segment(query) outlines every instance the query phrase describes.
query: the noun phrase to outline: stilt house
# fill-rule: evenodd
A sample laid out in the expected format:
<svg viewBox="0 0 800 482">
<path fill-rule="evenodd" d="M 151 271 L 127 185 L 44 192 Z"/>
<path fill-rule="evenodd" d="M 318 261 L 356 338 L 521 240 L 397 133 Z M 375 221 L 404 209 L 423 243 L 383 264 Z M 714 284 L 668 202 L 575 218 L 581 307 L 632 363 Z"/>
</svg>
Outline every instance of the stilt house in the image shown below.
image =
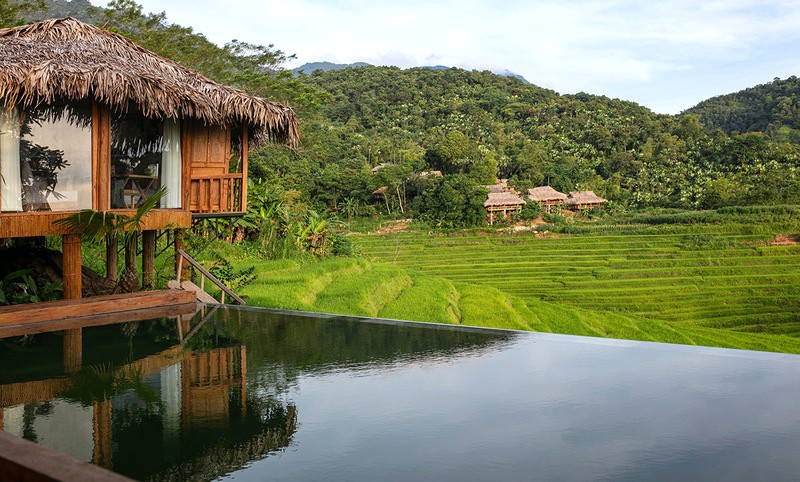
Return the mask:
<svg viewBox="0 0 800 482">
<path fill-rule="evenodd" d="M 525 205 L 525 201 L 519 197 L 513 189 L 508 187 L 506 178 L 493 185 L 484 186 L 489 190 L 487 198 L 483 205 L 487 211 L 489 224 L 492 226 L 498 212 L 504 219 L 508 217 L 508 213 L 519 211 Z"/>
<path fill-rule="evenodd" d="M 578 211 L 585 208 L 592 209 L 607 202 L 607 200 L 598 196 L 592 191 L 582 191 L 578 192 L 570 192 L 566 202 L 567 208 L 573 211 Z"/>
<path fill-rule="evenodd" d="M 528 189 L 528 198 L 533 201 L 538 202 L 548 213 L 552 212 L 553 208 L 559 209 L 564 204 L 567 199 L 567 195 L 557 191 L 550 186 L 539 186 L 539 187 Z"/>
<path fill-rule="evenodd" d="M 67 269 L 66 257 L 80 256 L 80 244 L 65 226 L 52 223 L 83 209 L 130 212 L 163 186 L 167 193 L 145 219 L 145 233 L 171 228 L 189 228 L 193 217 L 241 215 L 247 208 L 247 152 L 251 145 L 272 142 L 294 146 L 298 143 L 297 120 L 292 109 L 217 83 L 170 60 L 157 55 L 119 35 L 71 18 L 62 18 L 14 28 L 0 29 L 0 200 L 0 239 L 64 234 L 65 297 L 71 297 Z"/>
</svg>

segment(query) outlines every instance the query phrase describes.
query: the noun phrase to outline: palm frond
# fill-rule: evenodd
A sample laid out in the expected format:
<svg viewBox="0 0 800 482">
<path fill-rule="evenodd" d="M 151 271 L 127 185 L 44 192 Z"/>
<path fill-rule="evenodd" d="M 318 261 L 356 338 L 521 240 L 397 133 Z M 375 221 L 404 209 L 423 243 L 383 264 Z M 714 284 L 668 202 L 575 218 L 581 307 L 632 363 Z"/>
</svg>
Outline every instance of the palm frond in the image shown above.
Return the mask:
<svg viewBox="0 0 800 482">
<path fill-rule="evenodd" d="M 54 224 L 65 226 L 68 230 L 81 235 L 82 239 L 88 241 L 97 242 L 101 240 L 108 234 L 114 232 L 125 223 L 127 216 L 120 214 L 103 211 L 97 211 L 89 209 L 85 209 L 65 218 L 54 221 Z"/>
</svg>

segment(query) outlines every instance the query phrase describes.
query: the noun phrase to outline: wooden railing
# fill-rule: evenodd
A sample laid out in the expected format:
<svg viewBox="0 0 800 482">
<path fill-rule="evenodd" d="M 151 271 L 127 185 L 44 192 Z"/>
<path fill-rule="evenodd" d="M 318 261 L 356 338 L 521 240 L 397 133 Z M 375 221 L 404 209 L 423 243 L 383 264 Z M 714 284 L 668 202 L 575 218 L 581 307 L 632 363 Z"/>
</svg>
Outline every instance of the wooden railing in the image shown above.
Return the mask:
<svg viewBox="0 0 800 482">
<path fill-rule="evenodd" d="M 231 290 L 183 250 L 179 248 L 177 251 L 180 258 L 178 264 L 176 276 L 178 282 L 180 282 L 182 273 L 183 261 L 185 260 L 196 269 L 201 274 L 200 289 L 205 290 L 204 287 L 206 277 L 222 291 L 220 303 L 225 304 L 225 295 L 228 295 L 241 305 L 246 305 L 244 300 Z"/>
<path fill-rule="evenodd" d="M 223 213 L 240 213 L 245 211 L 246 203 L 246 188 L 242 173 L 232 173 L 215 175 L 193 176 L 190 183 L 189 210 L 196 214 Z"/>
</svg>

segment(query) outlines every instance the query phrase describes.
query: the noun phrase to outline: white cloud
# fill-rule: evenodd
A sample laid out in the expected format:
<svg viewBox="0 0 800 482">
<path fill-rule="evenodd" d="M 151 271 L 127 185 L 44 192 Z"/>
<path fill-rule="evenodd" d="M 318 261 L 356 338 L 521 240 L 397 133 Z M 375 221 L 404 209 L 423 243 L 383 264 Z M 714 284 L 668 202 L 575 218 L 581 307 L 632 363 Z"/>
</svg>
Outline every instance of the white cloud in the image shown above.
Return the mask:
<svg viewBox="0 0 800 482">
<path fill-rule="evenodd" d="M 165 10 L 170 21 L 191 26 L 219 44 L 234 38 L 265 44 L 273 43 L 280 49 L 299 56 L 291 66 L 322 60 L 341 62 L 363 61 L 403 66 L 441 64 L 472 68 L 509 69 L 540 85 L 549 85 L 561 92 L 585 91 L 621 97 L 672 113 L 690 106 L 677 104 L 688 97 L 674 90 L 692 79 L 703 79 L 706 98 L 725 92 L 714 89 L 723 82 L 714 82 L 713 73 L 751 78 L 755 73 L 762 83 L 778 75 L 789 75 L 800 70 L 800 52 L 787 46 L 800 44 L 800 0 L 732 0 L 718 1 L 674 0 L 651 2 L 632 0 L 557 0 L 521 1 L 439 0 L 420 2 L 377 0 L 296 0 L 289 2 L 246 0 L 207 1 L 185 0 L 141 0 L 146 10 Z"/>
</svg>

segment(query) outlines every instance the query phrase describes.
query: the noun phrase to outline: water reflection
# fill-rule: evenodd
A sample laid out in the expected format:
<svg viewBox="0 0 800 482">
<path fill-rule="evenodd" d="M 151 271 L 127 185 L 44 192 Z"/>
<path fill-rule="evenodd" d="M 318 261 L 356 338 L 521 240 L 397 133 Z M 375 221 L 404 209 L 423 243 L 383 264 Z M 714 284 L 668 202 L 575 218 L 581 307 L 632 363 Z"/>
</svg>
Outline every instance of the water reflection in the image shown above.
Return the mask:
<svg viewBox="0 0 800 482">
<path fill-rule="evenodd" d="M 209 480 L 217 478 L 293 480 L 784 480 L 796 478 L 800 468 L 796 452 L 800 444 L 800 356 L 551 335 L 487 331 L 423 324 L 381 323 L 334 316 L 296 316 L 272 311 L 220 307 L 191 317 L 84 328 L 79 336 L 49 333 L 0 341 L 0 406 L 5 430 L 143 480 Z"/>
<path fill-rule="evenodd" d="M 68 332 L 63 335 L 62 363 L 58 366 L 52 354 L 58 347 L 58 334 L 48 333 L 4 340 L 0 356 L 0 427 L 9 432 L 138 479 L 163 480 L 211 479 L 289 445 L 297 423 L 296 406 L 272 397 L 246 393 L 246 346 L 239 342 L 222 336 L 211 327 L 195 331 L 197 349 L 186 345 L 193 337 L 180 338 L 183 331 L 191 328 L 189 321 L 178 319 L 128 323 Z M 82 353 L 83 365 L 75 371 L 76 353 Z M 47 362 L 30 366 L 42 354 Z"/>
<path fill-rule="evenodd" d="M 364 324 L 350 319 L 304 319 L 260 312 L 210 308 L 194 317 L 153 320 L 29 335 L 0 340 L 0 429 L 141 480 L 211 480 L 289 447 L 298 428 L 298 409 L 290 394 L 300 378 L 342 372 L 367 372 L 413 362 L 448 363 L 458 355 L 476 355 L 513 335 L 412 328 L 404 325 L 376 325 L 364 330 Z"/>
</svg>

